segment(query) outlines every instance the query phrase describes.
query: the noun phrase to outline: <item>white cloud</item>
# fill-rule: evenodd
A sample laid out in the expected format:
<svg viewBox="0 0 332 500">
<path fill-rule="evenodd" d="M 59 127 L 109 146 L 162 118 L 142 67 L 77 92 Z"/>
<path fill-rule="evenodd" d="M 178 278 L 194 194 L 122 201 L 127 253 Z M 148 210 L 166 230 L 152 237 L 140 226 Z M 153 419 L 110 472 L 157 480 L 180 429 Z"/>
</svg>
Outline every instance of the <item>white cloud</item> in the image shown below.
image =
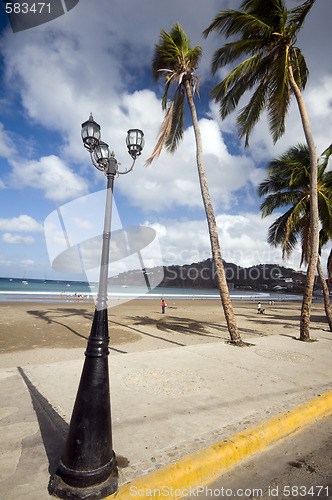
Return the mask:
<svg viewBox="0 0 332 500">
<path fill-rule="evenodd" d="M 40 189 L 45 192 L 45 197 L 52 200 L 61 201 L 80 196 L 87 193 L 88 189 L 86 181 L 78 175 L 73 172 L 59 157 L 53 155 L 46 157 L 42 157 L 39 161 L 31 160 L 11 161 L 13 168 L 12 179 L 15 179 L 24 170 L 24 176 L 20 175 L 20 187 L 30 187 Z"/>
<path fill-rule="evenodd" d="M 27 232 L 39 232 L 43 231 L 43 226 L 34 219 L 28 215 L 20 215 L 19 217 L 9 218 L 0 218 L 0 231 L 6 231 Z"/>
<path fill-rule="evenodd" d="M 30 259 L 21 259 L 17 258 L 13 259 L 0 258 L 0 266 L 5 268 L 6 269 L 11 270 L 9 269 L 10 267 L 12 271 L 13 269 L 16 275 L 16 271 L 22 272 L 28 268 L 32 268 L 36 269 L 38 268 L 38 264 L 32 260 Z"/>
<path fill-rule="evenodd" d="M 159 158 L 146 168 L 142 168 L 142 163 L 152 152 L 157 140 L 156 133 L 163 119 L 160 102 L 152 91 L 141 91 L 125 98 L 129 118 L 133 123 L 137 123 L 137 119 L 141 116 L 141 128 L 145 131 L 146 143 L 143 155 L 139 158 L 132 174 L 117 180 L 117 188 L 130 199 L 132 203 L 145 211 L 154 211 L 161 212 L 169 210 L 174 206 L 197 208 L 203 207 L 199 183 L 195 153 L 196 149 L 193 127 L 189 126 L 184 132 L 183 140 L 174 154 L 167 153 L 164 149 Z M 199 123 L 202 137 L 204 159 L 211 197 L 216 207 L 228 208 L 236 202 L 234 192 L 242 188 L 255 177 L 255 168 L 252 159 L 243 155 L 233 155 L 229 152 L 221 134 L 217 123 L 210 119 L 201 119 Z M 150 109 L 151 113 L 143 115 L 143 109 Z"/>
<path fill-rule="evenodd" d="M 33 244 L 35 241 L 33 237 L 29 236 L 22 236 L 17 234 L 5 233 L 4 233 L 2 237 L 2 241 L 7 244 L 11 244 L 28 245 Z"/>
<path fill-rule="evenodd" d="M 203 45 L 203 58 L 199 70 L 200 76 L 210 75 L 210 59 L 215 41 L 213 37 L 206 40 L 202 39 L 201 33 L 213 18 L 219 7 L 217 0 L 210 1 L 197 17 L 197 10 L 201 3 L 197 1 L 196 10 L 191 0 L 183 0 L 180 5 L 174 0 L 166 6 L 149 2 L 138 11 L 134 0 L 112 4 L 107 0 L 99 0 L 97 9 L 92 3 L 80 3 L 71 13 L 52 22 L 52 31 L 49 24 L 15 36 L 9 32 L 3 37 L 2 50 L 4 57 L 7 83 L 19 93 L 24 109 L 33 122 L 61 133 L 64 143 L 63 154 L 76 160 L 85 158 L 79 134 L 80 124 L 87 119 L 91 110 L 104 129 L 104 140 L 112 139 L 111 149 L 121 146 L 126 128 L 143 126 L 147 121 L 150 126 L 146 131 L 146 138 L 151 129 L 153 141 L 160 124 L 160 102 L 156 101 L 151 108 L 151 100 L 145 100 L 144 92 L 130 94 L 127 89 L 142 86 L 142 71 L 150 71 L 153 50 L 162 28 L 169 29 L 177 21 L 181 21 L 193 44 Z M 112 28 L 104 21 L 112 15 Z M 135 16 L 131 16 L 131 9 L 135 10 Z"/>
<path fill-rule="evenodd" d="M 116 153 L 118 160 L 125 165 L 129 163 L 124 144 L 126 130 L 131 127 L 138 127 L 144 130 L 147 143 L 144 154 L 150 154 L 153 148 L 157 131 L 162 120 L 160 102 L 151 90 L 128 92 L 129 87 L 137 87 L 136 80 L 142 77 L 141 71 L 150 67 L 153 49 L 162 28 L 169 29 L 175 21 L 179 21 L 191 39 L 192 45 L 201 44 L 203 48 L 203 59 L 198 71 L 199 76 L 210 76 L 210 63 L 213 53 L 223 42 L 220 36 L 213 34 L 205 40 L 200 36 L 220 8 L 220 2 L 213 0 L 202 9 L 201 2 L 185 0 L 180 5 L 174 0 L 166 6 L 149 1 L 138 13 L 134 0 L 111 4 L 105 0 L 101 0 L 96 8 L 90 3 L 80 3 L 71 13 L 52 22 L 52 31 L 45 25 L 14 37 L 9 31 L 2 42 L 6 66 L 7 82 L 16 87 L 21 96 L 23 105 L 29 117 L 46 127 L 61 132 L 64 144 L 62 154 L 77 161 L 81 159 L 88 169 L 89 159 L 83 149 L 79 133 L 81 122 L 88 118 L 90 110 L 103 128 L 103 138 Z M 254 129 L 250 146 L 245 155 L 231 156 L 215 123 L 210 120 L 200 122 L 204 144 L 205 161 L 214 202 L 228 208 L 237 202 L 232 192 L 245 187 L 249 179 L 252 183 L 259 178 L 253 162 L 266 161 L 304 138 L 296 105 L 292 107 L 287 126 L 287 135 L 274 147 L 264 118 Z M 174 156 L 162 155 L 156 164 L 145 172 L 119 183 L 119 189 L 136 205 L 147 209 L 166 210 L 171 205 L 201 206 L 195 167 L 193 133 L 189 127 L 178 152 Z M 318 110 L 322 109 L 331 92 L 330 80 L 324 78 L 325 66 L 321 66 L 320 78 L 314 73 L 312 77 L 313 84 L 308 83 L 308 107 L 321 100 L 311 118 L 314 136 L 325 149 L 329 127 L 327 122 L 330 111 L 325 113 L 323 121 Z M 212 116 L 224 131 L 236 133 L 235 124 L 236 112 L 221 124 L 215 106 Z M 52 190 L 44 187 L 49 198 L 63 200 L 67 196 L 58 189 Z M 321 10 L 314 6 L 316 11 L 312 19 L 316 23 L 323 18 Z M 301 40 L 304 51 L 312 47 L 304 33 Z M 222 8 L 234 7 L 234 2 L 223 0 Z M 111 14 L 112 28 L 104 22 Z M 133 18 L 130 14 L 133 8 L 137 14 Z M 323 45 L 319 51 L 329 50 Z M 93 32 L 94 36 L 81 36 Z"/>
<path fill-rule="evenodd" d="M 19 173 L 23 188 L 42 190 L 48 199 L 61 202 L 88 193 L 88 184 L 105 183 L 105 177 L 91 166 L 89 156 L 82 146 L 80 127 L 91 111 L 102 127 L 102 138 L 114 151 L 122 169 L 128 168 L 131 162 L 125 147 L 126 130 L 133 127 L 141 128 L 145 132 L 146 146 L 132 174 L 116 178 L 116 189 L 133 205 L 144 211 L 144 219 L 157 212 L 159 217 L 158 228 L 167 262 L 174 263 L 176 254 L 181 262 L 207 258 L 210 252 L 206 221 L 196 212 L 203 213 L 196 165 L 193 127 L 186 127 L 183 141 L 174 155 L 164 153 L 146 170 L 142 165 L 153 149 L 163 116 L 159 97 L 161 89 L 146 79 L 146 72 L 150 70 L 153 49 L 162 28 L 167 30 L 178 20 L 190 38 L 193 46 L 202 44 L 203 57 L 197 73 L 201 78 L 204 103 L 210 88 L 204 84 L 210 76 L 210 64 L 213 52 L 223 44 L 223 38 L 214 33 L 204 41 L 200 35 L 221 8 L 237 8 L 241 0 L 211 0 L 202 6 L 201 0 L 170 0 L 166 2 L 146 1 L 138 9 L 136 0 L 117 1 L 99 0 L 97 8 L 94 2 L 80 2 L 71 12 L 48 24 L 14 35 L 8 29 L 2 37 L 0 50 L 3 56 L 5 75 L 4 80 L 10 90 L 5 100 L 17 97 L 27 123 L 55 132 L 54 147 L 59 156 L 49 155 L 49 147 L 40 159 L 31 160 L 19 158 L 10 132 L 0 125 L 0 155 L 10 159 L 14 177 Z M 273 146 L 266 118 L 262 118 L 253 131 L 249 148 L 245 150 L 238 140 L 235 124 L 236 111 L 221 123 L 216 105 L 211 103 L 210 116 L 200 119 L 204 158 L 210 192 L 220 226 L 221 243 L 224 258 L 247 266 L 267 258 L 281 263 L 281 250 L 266 246 L 267 218 L 262 221 L 259 214 L 246 213 L 242 203 L 254 202 L 254 188 L 264 177 L 265 171 L 258 167 L 304 139 L 297 105 L 293 101 L 286 125 L 286 135 Z M 332 91 L 329 29 L 331 0 L 322 0 L 313 7 L 309 20 L 301 31 L 299 46 L 303 49 L 311 74 L 304 96 L 318 153 L 331 143 L 330 126 Z M 43 138 L 34 137 L 35 131 L 31 129 L 32 139 L 43 151 Z M 0 183 L 0 188 L 7 187 L 10 180 L 6 175 Z M 163 222 L 174 215 L 174 208 L 178 210 L 177 221 Z M 12 222 L 4 231 L 21 231 Z M 294 253 L 292 263 L 298 268 L 298 253 Z M 71 162 L 78 166 L 77 174 L 70 166 Z M 135 216 L 143 218 L 138 209 Z M 13 181 L 10 187 L 18 188 Z M 59 133 L 62 139 L 57 143 Z"/>
<path fill-rule="evenodd" d="M 273 217 L 261 218 L 260 214 L 251 213 L 232 215 L 222 214 L 217 216 L 217 223 L 219 231 L 221 248 L 223 257 L 226 261 L 234 262 L 244 267 L 266 263 L 282 263 L 281 253 L 281 249 L 272 247 L 266 242 L 267 236 L 268 228 L 278 214 L 274 214 Z M 297 253 L 295 250 L 292 261 L 296 260 Z M 294 266 L 298 267 L 299 261 Z"/>
<path fill-rule="evenodd" d="M 267 242 L 267 231 L 269 226 L 278 214 L 262 219 L 259 214 L 253 213 L 240 214 L 235 215 L 217 214 L 216 219 L 218 228 L 222 257 L 227 262 L 231 262 L 243 267 L 248 267 L 259 264 L 268 263 L 299 269 L 301 251 L 299 246 L 296 247 L 290 259 L 283 260 L 281 249 L 270 246 Z M 162 251 L 164 265 L 186 264 L 202 261 L 211 257 L 210 241 L 206 220 L 177 221 L 169 220 L 163 223 L 145 223 L 156 229 Z M 328 251 L 324 251 L 323 261 L 326 261 Z"/>
<path fill-rule="evenodd" d="M 266 115 L 264 115 L 262 119 L 255 127 L 251 137 L 249 149 L 252 155 L 260 160 L 269 160 L 283 154 L 290 147 L 300 143 L 306 143 L 299 110 L 294 96 L 286 120 L 286 132 L 278 142 L 274 145 L 268 127 Z M 303 93 L 303 97 L 307 112 L 313 137 L 315 142 L 318 157 L 331 143 L 331 124 L 332 102 L 332 77 L 322 77 L 321 81 L 316 81 L 314 85 L 310 83 Z"/>
<path fill-rule="evenodd" d="M 15 153 L 15 147 L 12 139 L 9 133 L 5 129 L 4 125 L 0 122 L 0 156 L 6 157 L 7 158 L 11 156 L 11 155 Z"/>
</svg>

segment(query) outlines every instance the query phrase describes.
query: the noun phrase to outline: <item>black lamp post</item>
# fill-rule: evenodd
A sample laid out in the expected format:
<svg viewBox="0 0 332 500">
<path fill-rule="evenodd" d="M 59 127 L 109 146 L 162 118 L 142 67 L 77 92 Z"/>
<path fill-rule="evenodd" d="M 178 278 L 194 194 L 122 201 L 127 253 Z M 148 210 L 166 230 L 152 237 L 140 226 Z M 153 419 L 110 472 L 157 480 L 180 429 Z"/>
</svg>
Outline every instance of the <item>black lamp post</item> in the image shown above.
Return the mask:
<svg viewBox="0 0 332 500">
<path fill-rule="evenodd" d="M 114 178 L 116 174 L 126 174 L 132 170 L 136 159 L 141 153 L 144 146 L 144 133 L 137 129 L 129 129 L 126 141 L 128 152 L 133 160 L 131 168 L 123 172 L 119 171 L 114 152 L 110 153 L 108 145 L 100 140 L 100 127 L 90 114 L 89 120 L 83 123 L 81 133 L 84 146 L 90 153 L 93 165 L 99 170 L 103 171 L 107 178 L 107 191 L 101 261 L 99 286 L 93 322 L 85 353 L 85 361 L 70 423 L 65 449 L 56 473 L 51 478 L 48 491 L 59 498 L 76 500 L 101 499 L 115 492 L 118 487 L 118 475 L 116 458 L 112 446 L 112 434 L 108 363 L 109 346 L 107 302 L 108 267 L 111 232 L 111 221 Z"/>
</svg>

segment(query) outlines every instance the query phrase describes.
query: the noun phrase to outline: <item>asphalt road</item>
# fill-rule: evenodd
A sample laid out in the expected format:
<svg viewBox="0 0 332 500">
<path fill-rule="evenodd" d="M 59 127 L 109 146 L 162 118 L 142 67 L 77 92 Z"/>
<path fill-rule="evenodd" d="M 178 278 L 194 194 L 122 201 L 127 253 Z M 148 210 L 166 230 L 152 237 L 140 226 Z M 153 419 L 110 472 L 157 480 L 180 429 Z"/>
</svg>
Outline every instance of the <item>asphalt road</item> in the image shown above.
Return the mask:
<svg viewBox="0 0 332 500">
<path fill-rule="evenodd" d="M 324 500 L 332 498 L 332 415 L 314 424 L 297 435 L 287 439 L 275 446 L 237 466 L 232 470 L 224 474 L 214 482 L 202 487 L 199 493 L 194 489 L 186 499 L 194 499 L 207 500 L 223 498 L 232 498 L 258 500 L 268 500 L 275 499 L 282 500 L 293 499 L 306 500 L 319 499 Z"/>
</svg>

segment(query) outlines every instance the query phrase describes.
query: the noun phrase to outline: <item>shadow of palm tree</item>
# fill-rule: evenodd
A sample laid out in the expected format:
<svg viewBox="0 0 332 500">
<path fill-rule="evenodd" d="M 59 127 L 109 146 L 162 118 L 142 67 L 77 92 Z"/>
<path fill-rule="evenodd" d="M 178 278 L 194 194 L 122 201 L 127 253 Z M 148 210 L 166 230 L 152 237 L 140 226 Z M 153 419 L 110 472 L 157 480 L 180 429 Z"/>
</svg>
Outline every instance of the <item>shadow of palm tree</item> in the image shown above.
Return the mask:
<svg viewBox="0 0 332 500">
<path fill-rule="evenodd" d="M 170 332 L 175 332 L 187 335 L 192 335 L 192 334 L 206 337 L 217 338 L 221 338 L 220 335 L 215 335 L 208 332 L 207 328 L 218 328 L 218 330 L 224 329 L 225 325 L 216 325 L 211 323 L 196 321 L 186 318 L 178 317 L 174 316 L 157 319 L 145 316 L 136 316 L 129 319 L 136 325 L 146 325 L 154 327 L 159 330 L 167 333 Z"/>
<path fill-rule="evenodd" d="M 55 309 L 51 309 L 47 311 L 31 310 L 26 312 L 43 320 L 48 324 L 57 324 L 65 328 L 75 335 L 88 341 L 88 336 L 83 335 L 74 329 L 64 322 L 56 320 L 57 317 L 66 318 L 80 316 L 90 321 L 92 326 L 93 314 L 92 312 L 82 308 L 81 309 L 67 308 L 59 308 Z M 128 352 L 113 347 L 109 347 L 109 349 L 118 353 L 125 354 Z"/>
<path fill-rule="evenodd" d="M 93 314 L 86 309 L 76 309 L 58 308 L 56 309 L 51 309 L 47 311 L 33 310 L 26 311 L 27 313 L 39 318 L 43 320 L 48 324 L 57 324 L 65 328 L 75 335 L 82 338 L 87 340 L 89 338 L 86 336 L 81 334 L 62 321 L 57 320 L 56 318 L 60 317 L 63 319 L 77 316 L 81 316 L 86 319 L 88 319 L 92 322 L 93 318 Z"/>
<path fill-rule="evenodd" d="M 178 345 L 179 346 L 184 346 L 186 345 L 169 339 L 166 339 L 157 335 L 152 334 L 134 327 L 129 325 L 120 323 L 110 319 L 110 323 L 114 324 L 139 333 L 143 335 L 161 340 L 169 343 Z"/>
</svg>

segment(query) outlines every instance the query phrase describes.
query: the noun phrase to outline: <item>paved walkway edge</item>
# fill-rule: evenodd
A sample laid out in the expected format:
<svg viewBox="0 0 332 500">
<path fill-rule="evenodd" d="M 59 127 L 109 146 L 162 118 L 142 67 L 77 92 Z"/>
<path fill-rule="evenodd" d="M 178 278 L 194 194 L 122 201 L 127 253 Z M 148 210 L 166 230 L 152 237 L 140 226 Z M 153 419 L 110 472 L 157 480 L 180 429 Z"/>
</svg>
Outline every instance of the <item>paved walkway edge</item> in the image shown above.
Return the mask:
<svg viewBox="0 0 332 500">
<path fill-rule="evenodd" d="M 119 500 L 160 498 L 177 499 L 187 496 L 199 485 L 203 485 L 212 481 L 223 473 L 244 460 L 268 448 L 272 445 L 286 438 L 299 432 L 309 425 L 322 418 L 332 414 L 332 390 L 313 400 L 283 413 L 271 419 L 235 435 L 221 442 L 183 458 L 121 487 L 115 494 L 108 496 L 106 500 Z"/>
</svg>

